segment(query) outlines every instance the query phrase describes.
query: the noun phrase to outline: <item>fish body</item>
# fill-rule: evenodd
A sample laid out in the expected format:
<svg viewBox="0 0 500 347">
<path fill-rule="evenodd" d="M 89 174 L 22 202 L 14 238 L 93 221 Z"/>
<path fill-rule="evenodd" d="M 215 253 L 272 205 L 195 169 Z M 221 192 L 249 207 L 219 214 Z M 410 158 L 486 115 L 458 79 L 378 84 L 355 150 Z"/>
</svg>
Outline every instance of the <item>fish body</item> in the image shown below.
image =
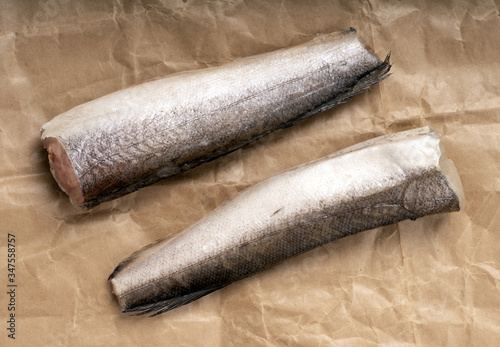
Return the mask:
<svg viewBox="0 0 500 347">
<path fill-rule="evenodd" d="M 290 126 L 298 121 L 334 106 L 387 77 L 390 69 L 389 60 L 381 61 L 361 39 L 353 27 L 339 32 L 318 36 L 306 43 L 272 52 L 239 59 L 223 66 L 180 73 L 125 89 L 78 106 L 56 117 L 41 127 L 41 138 L 48 151 L 51 170 L 60 187 L 69 195 L 73 204 L 89 209 L 102 202 L 114 199 L 233 151 L 278 129 Z"/>
<path fill-rule="evenodd" d="M 464 200 L 460 180 L 451 160 L 446 157 L 438 135 L 428 127 L 374 138 L 307 164 L 299 166 L 257 184 L 237 194 L 191 226 L 141 249 L 119 264 L 109 278 L 123 312 L 162 313 L 192 301 L 236 281 L 264 270 L 288 258 L 348 235 L 407 219 L 415 219 L 425 215 L 459 210 Z"/>
</svg>

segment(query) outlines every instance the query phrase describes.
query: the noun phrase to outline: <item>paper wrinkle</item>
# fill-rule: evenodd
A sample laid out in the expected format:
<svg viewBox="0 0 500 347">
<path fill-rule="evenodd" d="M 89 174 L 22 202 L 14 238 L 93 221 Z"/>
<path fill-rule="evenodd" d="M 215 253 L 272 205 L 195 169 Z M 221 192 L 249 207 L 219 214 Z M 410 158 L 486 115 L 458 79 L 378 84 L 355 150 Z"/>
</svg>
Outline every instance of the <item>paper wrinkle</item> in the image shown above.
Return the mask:
<svg viewBox="0 0 500 347">
<path fill-rule="evenodd" d="M 415 324 L 416 324 L 415 320 L 414 303 L 412 299 L 411 294 L 409 287 L 409 278 L 407 266 L 407 261 L 406 259 L 402 242 L 401 233 L 398 227 L 395 234 L 399 235 L 398 236 L 399 249 L 401 256 L 403 278 L 400 280 L 404 281 L 408 306 L 410 310 L 410 314 L 406 319 L 411 322 L 411 331 L 413 339 L 412 342 L 416 344 L 417 342 L 417 336 Z"/>
</svg>

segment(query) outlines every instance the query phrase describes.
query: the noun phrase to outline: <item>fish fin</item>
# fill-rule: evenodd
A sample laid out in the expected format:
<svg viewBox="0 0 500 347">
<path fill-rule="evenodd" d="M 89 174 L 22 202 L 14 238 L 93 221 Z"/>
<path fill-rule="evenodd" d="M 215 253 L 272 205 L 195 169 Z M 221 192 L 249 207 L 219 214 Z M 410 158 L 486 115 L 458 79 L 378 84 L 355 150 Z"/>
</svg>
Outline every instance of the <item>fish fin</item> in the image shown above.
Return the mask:
<svg viewBox="0 0 500 347">
<path fill-rule="evenodd" d="M 223 284 L 221 285 L 191 293 L 173 298 L 156 302 L 151 304 L 136 306 L 132 308 L 123 310 L 124 313 L 133 312 L 137 312 L 132 315 L 143 315 L 153 313 L 149 316 L 152 317 L 161 314 L 189 303 L 228 285 L 229 284 Z"/>
<path fill-rule="evenodd" d="M 390 57 L 391 53 L 389 52 L 384 61 L 383 61 L 374 69 L 370 71 L 360 78 L 354 85 L 347 87 L 332 99 L 303 115 L 298 120 L 307 118 L 343 103 L 348 99 L 360 93 L 364 90 L 382 81 L 391 75 L 389 72 L 392 66 L 390 63 Z M 297 122 L 294 122 L 285 126 L 289 127 Z"/>
</svg>

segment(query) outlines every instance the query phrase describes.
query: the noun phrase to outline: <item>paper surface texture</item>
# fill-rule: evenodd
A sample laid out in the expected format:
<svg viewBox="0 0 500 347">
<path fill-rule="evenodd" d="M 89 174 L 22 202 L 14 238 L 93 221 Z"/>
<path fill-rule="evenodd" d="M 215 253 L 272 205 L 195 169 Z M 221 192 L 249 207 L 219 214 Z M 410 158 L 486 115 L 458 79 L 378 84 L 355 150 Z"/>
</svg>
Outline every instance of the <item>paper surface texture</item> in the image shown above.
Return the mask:
<svg viewBox="0 0 500 347">
<path fill-rule="evenodd" d="M 5 346 L 351 346 L 493 346 L 500 340 L 500 43 L 499 3 L 494 1 L 351 1 L 156 1 L 74 2 L 66 0 L 10 1 L 0 2 L 0 287 L 0 345 Z M 86 212 L 75 209 L 50 174 L 47 155 L 40 142 L 40 126 L 68 109 L 120 89 L 181 71 L 220 65 L 240 57 L 301 43 L 317 35 L 353 27 L 382 59 L 391 51 L 392 76 L 339 106 L 267 136 L 238 151 Z M 448 156 L 454 161 L 464 187 L 466 203 L 462 212 L 430 216 L 365 232 L 328 244 L 168 313 L 152 318 L 123 315 L 106 279 L 118 263 L 137 249 L 191 224 L 237 192 L 282 171 L 373 137 L 427 125 L 432 126 L 442 137 Z M 15 257 L 15 269 L 8 264 Z"/>
</svg>

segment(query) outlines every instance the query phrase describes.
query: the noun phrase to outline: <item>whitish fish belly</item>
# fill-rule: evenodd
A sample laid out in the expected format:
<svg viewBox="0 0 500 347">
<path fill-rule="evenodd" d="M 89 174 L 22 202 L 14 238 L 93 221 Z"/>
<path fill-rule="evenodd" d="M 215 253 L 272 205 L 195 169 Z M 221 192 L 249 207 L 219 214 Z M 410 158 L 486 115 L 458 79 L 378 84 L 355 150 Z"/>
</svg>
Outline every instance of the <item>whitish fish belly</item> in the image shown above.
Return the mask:
<svg viewBox="0 0 500 347">
<path fill-rule="evenodd" d="M 447 158 L 441 145 L 439 135 L 426 127 L 372 139 L 310 163 L 292 169 L 246 189 L 221 205 L 190 227 L 142 249 L 120 263 L 110 277 L 114 290 L 124 312 L 161 313 L 187 303 L 233 282 L 268 268 L 290 257 L 341 237 L 407 219 L 414 219 L 425 215 L 459 210 L 464 201 L 460 180 L 452 161 Z"/>
<path fill-rule="evenodd" d="M 90 208 L 102 202 L 117 198 L 145 186 L 233 151 L 275 130 L 292 125 L 299 120 L 334 106 L 387 77 L 390 66 L 388 60 L 382 61 L 361 40 L 353 28 L 317 37 L 303 44 L 269 53 L 239 59 L 224 66 L 182 73 L 122 90 L 76 107 L 56 117 L 41 128 L 43 142 L 48 151 L 51 170 L 60 187 L 68 194 L 75 205 Z"/>
</svg>

